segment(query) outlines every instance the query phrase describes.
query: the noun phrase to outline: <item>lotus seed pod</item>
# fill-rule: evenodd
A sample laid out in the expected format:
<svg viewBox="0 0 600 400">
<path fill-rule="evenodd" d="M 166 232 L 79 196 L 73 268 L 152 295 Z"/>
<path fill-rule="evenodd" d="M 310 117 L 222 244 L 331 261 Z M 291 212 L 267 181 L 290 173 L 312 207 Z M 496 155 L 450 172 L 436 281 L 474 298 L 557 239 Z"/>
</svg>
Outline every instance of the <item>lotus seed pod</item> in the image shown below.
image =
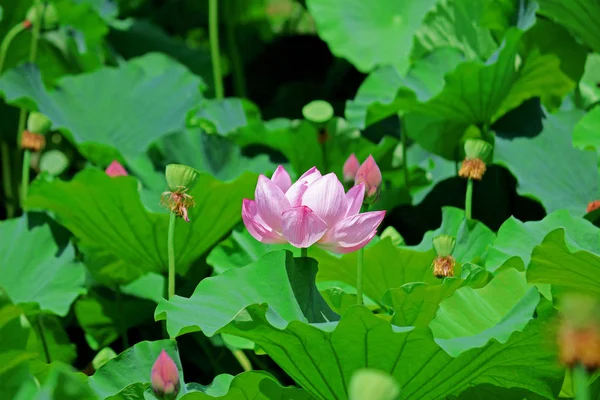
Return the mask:
<svg viewBox="0 0 600 400">
<path fill-rule="evenodd" d="M 50 130 L 51 126 L 51 121 L 43 114 L 39 112 L 33 112 L 29 114 L 27 122 L 27 130 L 31 132 L 44 135 Z"/>
<path fill-rule="evenodd" d="M 198 180 L 200 175 L 198 171 L 191 167 L 185 165 L 177 164 L 169 164 L 166 168 L 166 179 L 170 190 L 175 191 L 182 188 L 186 188 L 191 190 L 196 184 Z"/>
<path fill-rule="evenodd" d="M 433 246 L 435 250 L 438 257 L 445 257 L 449 256 L 453 253 L 455 246 L 456 242 L 455 238 L 449 235 L 443 235 L 436 236 L 433 240 Z"/>
<path fill-rule="evenodd" d="M 59 15 L 57 10 L 53 3 L 47 3 L 40 6 L 40 5 L 35 4 L 31 6 L 26 15 L 26 20 L 31 22 L 34 26 L 38 22 L 39 10 L 43 10 L 42 13 L 43 13 L 42 26 L 41 25 L 42 30 L 51 30 L 57 28 L 59 24 Z"/>
<path fill-rule="evenodd" d="M 492 149 L 491 145 L 485 141 L 478 139 L 470 139 L 465 142 L 464 147 L 465 152 L 468 159 L 479 159 L 485 161 L 490 154 Z"/>
<path fill-rule="evenodd" d="M 303 107 L 302 112 L 305 119 L 318 124 L 327 122 L 333 117 L 334 113 L 333 107 L 327 102 L 322 100 L 316 100 L 309 103 Z"/>
</svg>

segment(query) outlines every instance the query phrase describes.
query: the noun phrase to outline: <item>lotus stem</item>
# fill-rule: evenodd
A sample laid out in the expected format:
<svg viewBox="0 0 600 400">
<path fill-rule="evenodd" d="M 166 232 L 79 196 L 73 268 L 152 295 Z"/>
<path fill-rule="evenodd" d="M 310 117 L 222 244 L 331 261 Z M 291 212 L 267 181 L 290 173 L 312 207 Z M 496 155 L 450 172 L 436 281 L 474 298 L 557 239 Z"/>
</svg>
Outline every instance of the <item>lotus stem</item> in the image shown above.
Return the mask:
<svg viewBox="0 0 600 400">
<path fill-rule="evenodd" d="M 44 352 L 46 360 L 46 361 L 49 365 L 52 361 L 47 342 L 45 335 L 45 328 L 42 315 L 38 313 L 37 319 L 40 336 L 40 338 Z"/>
<path fill-rule="evenodd" d="M 408 143 L 406 131 L 406 126 L 403 122 L 402 118 L 400 118 L 401 130 L 400 135 L 401 133 L 402 155 L 402 165 L 404 174 L 405 184 L 406 189 L 409 194 L 410 192 L 409 173 L 408 169 L 407 154 L 407 149 Z"/>
<path fill-rule="evenodd" d="M 364 252 L 364 248 L 360 248 L 358 252 L 357 261 L 357 305 L 363 305 L 363 268 Z"/>
<path fill-rule="evenodd" d="M 300 249 L 300 257 L 308 257 L 308 247 L 305 247 Z"/>
<path fill-rule="evenodd" d="M 472 218 L 472 206 L 473 184 L 473 179 L 468 178 L 467 183 L 465 202 L 465 216 L 467 220 L 471 220 Z"/>
<path fill-rule="evenodd" d="M 209 0 L 209 31 L 211 55 L 213 73 L 215 94 L 215 99 L 224 99 L 224 91 L 222 79 L 222 74 L 220 54 L 219 42 L 218 0 Z"/>
<path fill-rule="evenodd" d="M 579 363 L 572 369 L 572 375 L 575 392 L 575 400 L 591 400 L 588 384 L 589 379 L 588 377 L 588 373 L 584 365 Z"/>
<path fill-rule="evenodd" d="M 170 300 L 174 297 L 175 293 L 175 263 L 174 240 L 174 235 L 176 218 L 176 214 L 171 211 L 170 216 L 168 232 L 168 299 Z"/>
<path fill-rule="evenodd" d="M 245 372 L 254 370 L 250 361 L 243 351 L 244 350 L 238 349 L 230 349 L 233 355 L 236 359 Z"/>
<path fill-rule="evenodd" d="M 235 22 L 229 19 L 225 20 L 226 38 L 229 51 L 229 56 L 231 60 L 233 79 L 234 90 L 237 97 L 246 97 L 246 84 L 243 64 L 237 43 L 236 37 Z M 226 0 L 224 3 L 225 9 L 224 11 L 225 15 L 231 15 L 231 9 L 232 3 L 236 0 Z"/>
</svg>

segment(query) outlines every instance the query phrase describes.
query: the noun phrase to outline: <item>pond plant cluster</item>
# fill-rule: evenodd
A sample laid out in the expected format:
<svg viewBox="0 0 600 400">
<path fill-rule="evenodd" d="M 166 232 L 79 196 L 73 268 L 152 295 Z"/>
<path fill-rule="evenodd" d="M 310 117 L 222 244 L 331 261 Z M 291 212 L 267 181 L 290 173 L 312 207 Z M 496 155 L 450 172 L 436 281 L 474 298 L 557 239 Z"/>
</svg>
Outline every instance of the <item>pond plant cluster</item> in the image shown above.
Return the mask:
<svg viewBox="0 0 600 400">
<path fill-rule="evenodd" d="M 0 398 L 17 400 L 158 399 L 414 400 L 453 399 L 600 399 L 600 203 L 598 154 L 600 150 L 600 0 L 179 0 L 5 0 L 0 5 L 0 134 L 2 197 L 0 212 Z"/>
</svg>

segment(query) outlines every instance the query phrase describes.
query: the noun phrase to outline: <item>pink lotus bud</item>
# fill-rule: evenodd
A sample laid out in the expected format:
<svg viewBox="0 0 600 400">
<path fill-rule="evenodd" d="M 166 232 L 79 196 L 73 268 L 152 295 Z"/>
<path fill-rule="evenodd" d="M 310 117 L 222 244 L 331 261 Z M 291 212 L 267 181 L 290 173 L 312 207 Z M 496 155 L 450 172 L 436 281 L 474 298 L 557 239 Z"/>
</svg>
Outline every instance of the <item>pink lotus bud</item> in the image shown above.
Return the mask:
<svg viewBox="0 0 600 400">
<path fill-rule="evenodd" d="M 356 174 L 355 181 L 355 186 L 364 183 L 365 187 L 365 203 L 370 204 L 376 201 L 379 197 L 380 189 L 382 181 L 382 176 L 380 170 L 373 157 L 369 155 L 365 162 L 360 166 Z"/>
<path fill-rule="evenodd" d="M 356 174 L 359 169 L 360 165 L 358 159 L 353 152 L 348 158 L 344 164 L 343 169 L 343 174 L 345 182 L 350 182 L 355 180 Z"/>
<path fill-rule="evenodd" d="M 162 399 L 174 399 L 177 395 L 180 389 L 179 374 L 176 364 L 166 352 L 165 350 L 162 350 L 159 356 L 152 367 L 151 376 L 151 384 L 154 391 L 157 396 Z"/>
<path fill-rule="evenodd" d="M 305 173 L 292 184 L 288 174 L 283 167 L 279 167 L 271 179 L 263 175 L 259 177 L 255 192 L 255 200 L 244 199 L 242 206 L 242 217 L 245 225 L 251 235 L 260 242 L 268 244 L 287 243 L 299 248 L 307 248 L 313 245 L 338 253 L 348 253 L 366 246 L 373 238 L 385 215 L 385 211 L 379 211 L 360 213 L 365 193 L 365 184 L 358 184 L 345 193 L 344 187 L 335 174 L 331 173 L 324 176 L 314 167 Z"/>
<path fill-rule="evenodd" d="M 106 174 L 112 177 L 121 176 L 127 176 L 128 174 L 124 167 L 117 161 L 115 160 L 111 162 L 111 163 L 105 170 Z"/>
</svg>

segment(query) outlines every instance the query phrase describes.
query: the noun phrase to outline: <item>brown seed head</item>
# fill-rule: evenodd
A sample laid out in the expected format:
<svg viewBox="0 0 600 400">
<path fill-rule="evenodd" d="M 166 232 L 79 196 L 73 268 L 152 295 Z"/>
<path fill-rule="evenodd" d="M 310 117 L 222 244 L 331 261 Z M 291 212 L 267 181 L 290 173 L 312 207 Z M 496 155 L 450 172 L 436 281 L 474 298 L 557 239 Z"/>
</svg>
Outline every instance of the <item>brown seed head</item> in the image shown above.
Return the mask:
<svg viewBox="0 0 600 400">
<path fill-rule="evenodd" d="M 22 135 L 21 141 L 21 145 L 22 149 L 28 150 L 36 152 L 44 148 L 45 144 L 45 139 L 44 135 L 43 135 L 25 130 Z"/>
<path fill-rule="evenodd" d="M 437 278 L 452 277 L 454 276 L 454 269 L 456 262 L 453 256 L 449 255 L 448 256 L 440 257 L 435 258 L 432 264 L 433 273 Z"/>
<path fill-rule="evenodd" d="M 459 172 L 459 176 L 465 178 L 477 180 L 481 180 L 486 170 L 486 164 L 482 160 L 478 158 L 470 159 L 466 158 L 463 162 L 461 168 Z"/>
<path fill-rule="evenodd" d="M 600 366 L 600 328 L 594 325 L 585 328 L 577 329 L 565 323 L 564 322 L 558 333 L 558 341 L 560 352 L 560 359 L 563 364 L 571 367 L 579 363 L 583 364 L 588 370 L 597 370 Z"/>
<path fill-rule="evenodd" d="M 173 192 L 169 191 L 163 192 L 161 200 L 161 204 L 177 215 L 178 217 L 183 218 L 186 222 L 190 222 L 188 215 L 188 209 L 195 206 L 195 202 L 192 196 L 191 196 L 186 193 L 187 189 L 182 187 Z"/>
</svg>

